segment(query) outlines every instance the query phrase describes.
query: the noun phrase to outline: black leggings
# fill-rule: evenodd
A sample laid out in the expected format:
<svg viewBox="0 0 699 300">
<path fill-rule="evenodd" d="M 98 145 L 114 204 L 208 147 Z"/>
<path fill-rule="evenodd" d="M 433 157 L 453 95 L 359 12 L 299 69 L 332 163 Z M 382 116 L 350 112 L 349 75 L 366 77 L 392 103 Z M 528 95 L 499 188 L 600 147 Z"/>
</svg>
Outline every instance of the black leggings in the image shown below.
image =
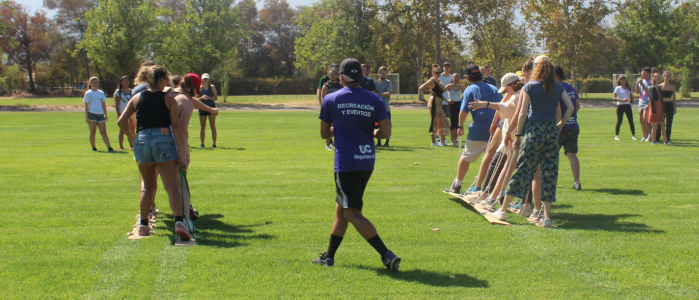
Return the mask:
<svg viewBox="0 0 699 300">
<path fill-rule="evenodd" d="M 632 135 L 636 136 L 635 135 L 635 129 L 633 120 L 632 115 L 632 109 L 630 104 L 624 104 L 620 105 L 617 105 L 616 112 L 617 115 L 616 132 L 617 137 L 619 134 L 621 123 L 622 123 L 624 114 L 626 114 L 631 131 Z"/>
<path fill-rule="evenodd" d="M 669 101 L 664 102 L 665 122 L 666 134 L 668 141 L 664 141 L 668 143 L 671 139 L 671 134 L 672 126 L 674 115 L 674 107 L 673 102 Z M 658 125 L 658 129 L 656 131 L 656 136 L 655 141 L 659 141 L 661 137 L 661 134 L 660 125 Z"/>
</svg>

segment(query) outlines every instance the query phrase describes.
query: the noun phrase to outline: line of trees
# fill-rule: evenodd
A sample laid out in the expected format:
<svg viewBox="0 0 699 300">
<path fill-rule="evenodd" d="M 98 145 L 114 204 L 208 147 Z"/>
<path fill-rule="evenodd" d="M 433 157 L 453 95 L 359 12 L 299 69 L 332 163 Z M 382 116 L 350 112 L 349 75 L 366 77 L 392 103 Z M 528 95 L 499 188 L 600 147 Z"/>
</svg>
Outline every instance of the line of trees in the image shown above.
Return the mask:
<svg viewBox="0 0 699 300">
<path fill-rule="evenodd" d="M 500 0 L 478 1 L 443 0 L 317 0 L 310 6 L 291 7 L 286 0 L 264 0 L 260 9 L 254 0 L 44 0 L 45 7 L 56 12 L 52 19 L 42 10 L 32 14 L 20 3 L 9 1 L 0 3 L 0 47 L 4 55 L 0 74 L 7 89 L 27 89 L 32 92 L 64 86 L 72 87 L 92 76 L 98 76 L 105 91 L 113 91 L 119 76 L 134 76 L 141 61 L 152 60 L 165 65 L 175 73 L 212 73 L 214 79 L 229 78 L 233 82 L 249 82 L 255 78 L 276 78 L 274 82 L 282 82 L 284 78 L 317 78 L 326 71 L 328 65 L 350 56 L 371 64 L 374 70 L 383 64 L 401 75 L 401 92 L 415 92 L 439 56 L 459 69 L 471 62 L 491 65 L 496 76 L 518 69 L 527 57 L 545 52 L 568 71 L 573 79 L 604 76 L 614 73 L 637 72 L 643 66 L 656 66 L 674 71 L 683 82 L 683 91 L 688 93 L 699 64 L 699 0 Z M 283 93 L 283 87 L 274 90 Z"/>
</svg>

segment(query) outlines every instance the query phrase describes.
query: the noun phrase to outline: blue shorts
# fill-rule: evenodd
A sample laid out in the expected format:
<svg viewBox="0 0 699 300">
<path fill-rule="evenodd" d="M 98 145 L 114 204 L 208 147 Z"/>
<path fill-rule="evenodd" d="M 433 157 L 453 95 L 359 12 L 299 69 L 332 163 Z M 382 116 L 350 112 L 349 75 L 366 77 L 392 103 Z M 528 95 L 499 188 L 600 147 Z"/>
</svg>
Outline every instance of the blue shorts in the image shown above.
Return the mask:
<svg viewBox="0 0 699 300">
<path fill-rule="evenodd" d="M 148 129 L 143 129 L 137 132 L 134 144 L 134 153 L 136 161 L 139 163 L 143 162 L 148 163 L 159 163 L 177 159 L 177 146 L 175 140 L 170 134 L 170 129 L 166 128 L 152 128 Z"/>
</svg>

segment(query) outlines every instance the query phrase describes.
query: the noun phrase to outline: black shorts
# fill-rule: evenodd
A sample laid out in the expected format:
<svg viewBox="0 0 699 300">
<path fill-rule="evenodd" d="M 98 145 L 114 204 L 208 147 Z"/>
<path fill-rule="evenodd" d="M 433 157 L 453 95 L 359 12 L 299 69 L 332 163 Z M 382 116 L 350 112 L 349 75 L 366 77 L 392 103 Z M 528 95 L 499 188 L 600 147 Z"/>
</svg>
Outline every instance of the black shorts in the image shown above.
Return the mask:
<svg viewBox="0 0 699 300">
<path fill-rule="evenodd" d="M 363 206 L 363 194 L 373 171 L 342 172 L 338 172 L 334 173 L 337 194 L 336 201 L 342 208 L 353 208 L 361 211 Z"/>
<path fill-rule="evenodd" d="M 454 102 L 453 104 L 449 104 L 449 109 L 450 129 L 458 129 L 459 117 L 461 105 L 461 102 Z"/>
<path fill-rule="evenodd" d="M 215 102 L 212 100 L 203 100 L 202 103 L 210 107 L 215 108 L 216 106 Z M 206 111 L 200 110 L 199 111 L 199 116 L 208 116 L 212 114 Z"/>
<path fill-rule="evenodd" d="M 567 154 L 569 153 L 576 154 L 578 153 L 578 144 L 579 128 L 575 128 L 577 129 L 565 130 L 561 131 L 559 135 L 559 151 L 560 147 L 564 147 L 564 153 Z"/>
</svg>

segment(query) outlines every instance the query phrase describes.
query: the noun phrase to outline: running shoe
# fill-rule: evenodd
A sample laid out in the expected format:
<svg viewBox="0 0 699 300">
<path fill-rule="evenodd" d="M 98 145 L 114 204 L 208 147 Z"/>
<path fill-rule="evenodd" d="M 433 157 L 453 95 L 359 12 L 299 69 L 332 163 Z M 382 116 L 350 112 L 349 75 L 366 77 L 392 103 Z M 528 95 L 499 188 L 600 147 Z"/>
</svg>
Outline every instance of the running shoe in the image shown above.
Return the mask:
<svg viewBox="0 0 699 300">
<path fill-rule="evenodd" d="M 507 211 L 497 210 L 491 214 L 498 219 L 502 221 L 506 221 L 507 219 Z"/>
<path fill-rule="evenodd" d="M 657 145 L 660 143 L 656 142 L 653 142 L 652 145 Z"/>
<path fill-rule="evenodd" d="M 638 139 L 634 136 L 632 136 L 632 140 L 636 141 Z"/>
<path fill-rule="evenodd" d="M 323 259 L 324 254 L 325 256 L 325 251 L 324 253 L 321 253 L 319 258 L 313 259 L 310 261 L 314 264 L 320 264 L 321 266 L 325 266 L 332 267 L 334 264 L 334 260 L 333 258 L 329 258 Z"/>
<path fill-rule="evenodd" d="M 668 145 L 672 145 L 672 143 L 670 142 L 666 142 L 663 144 Z"/>
<path fill-rule="evenodd" d="M 480 205 L 489 206 L 490 206 L 494 204 L 496 200 L 496 199 L 489 197 L 488 197 L 480 203 L 482 204 Z"/>
<path fill-rule="evenodd" d="M 573 189 L 576 190 L 581 190 L 581 186 L 580 182 L 575 182 L 573 185 Z"/>
<path fill-rule="evenodd" d="M 98 148 L 94 147 L 93 146 L 92 151 L 97 151 L 97 149 Z"/>
<path fill-rule="evenodd" d="M 330 144 L 326 144 L 326 148 L 325 149 L 329 151 L 333 151 L 334 150 L 331 146 Z"/>
<path fill-rule="evenodd" d="M 435 142 L 436 143 L 432 143 L 431 146 L 435 146 L 439 147 L 441 145 L 439 143 Z"/>
<path fill-rule="evenodd" d="M 175 223 L 175 233 L 179 236 L 181 240 L 186 241 L 190 240 L 193 238 L 192 237 L 188 230 L 186 225 L 181 221 L 179 221 Z"/>
<path fill-rule="evenodd" d="M 620 140 L 619 136 L 615 136 L 614 140 Z"/>
<path fill-rule="evenodd" d="M 481 188 L 476 186 L 472 186 L 474 187 L 471 187 L 465 192 L 469 193 L 473 193 L 477 192 L 481 190 Z"/>
<path fill-rule="evenodd" d="M 512 206 L 512 209 L 517 210 L 521 209 L 522 205 L 522 203 L 520 202 L 517 203 Z"/>
<path fill-rule="evenodd" d="M 643 138 L 639 140 L 642 142 L 645 142 L 646 140 L 647 139 Z"/>
<path fill-rule="evenodd" d="M 216 144 L 214 144 L 213 143 L 212 148 L 217 148 Z"/>
<path fill-rule="evenodd" d="M 553 221 L 550 219 L 546 218 L 542 218 L 534 224 L 538 225 L 536 226 L 543 227 L 553 227 Z"/>
<path fill-rule="evenodd" d="M 124 151 L 124 148 L 123 147 L 119 147 L 119 151 Z"/>
<path fill-rule="evenodd" d="M 439 145 L 440 146 L 445 147 L 443 146 L 447 146 L 448 145 L 444 142 L 440 142 Z"/>
<path fill-rule="evenodd" d="M 650 142 L 651 141 L 651 137 L 649 135 L 645 140 L 645 142 Z"/>
<path fill-rule="evenodd" d="M 205 148 L 204 144 L 201 144 L 199 148 L 200 149 L 201 149 Z"/>
<path fill-rule="evenodd" d="M 139 225 L 138 228 L 138 232 L 139 236 L 149 236 L 150 234 L 150 227 L 145 225 Z"/>
<path fill-rule="evenodd" d="M 109 147 L 108 150 L 108 152 L 115 152 L 113 148 L 111 147 Z"/>
<path fill-rule="evenodd" d="M 382 144 L 380 140 L 378 140 L 377 144 L 376 142 L 376 147 L 382 147 Z"/>
<path fill-rule="evenodd" d="M 450 188 L 445 191 L 458 194 L 461 194 L 461 185 L 456 185 L 456 184 L 455 180 L 450 187 Z"/>
<path fill-rule="evenodd" d="M 388 251 L 384 256 L 382 259 L 382 263 L 390 270 L 392 271 L 396 271 L 399 269 L 399 265 L 401 260 L 401 258 L 395 255 L 392 251 Z"/>
</svg>

